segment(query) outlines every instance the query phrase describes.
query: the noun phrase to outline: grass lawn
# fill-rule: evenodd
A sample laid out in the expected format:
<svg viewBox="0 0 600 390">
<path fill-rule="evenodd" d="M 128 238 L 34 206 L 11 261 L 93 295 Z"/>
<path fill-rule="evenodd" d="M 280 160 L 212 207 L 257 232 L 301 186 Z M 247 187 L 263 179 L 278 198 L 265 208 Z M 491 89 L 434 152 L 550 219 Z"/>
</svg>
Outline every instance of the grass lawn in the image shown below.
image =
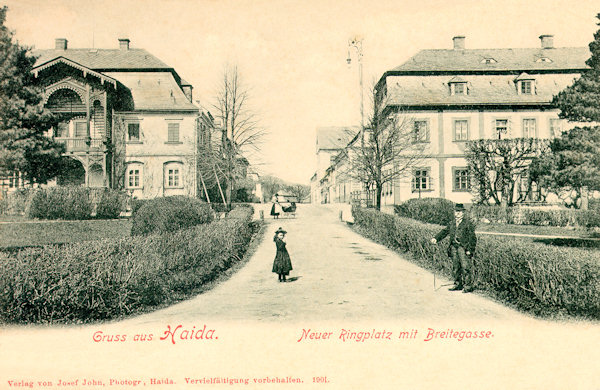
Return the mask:
<svg viewBox="0 0 600 390">
<path fill-rule="evenodd" d="M 496 236 L 508 240 L 515 240 L 541 243 L 553 246 L 578 248 L 592 250 L 600 250 L 600 239 L 592 233 L 584 229 L 571 229 L 562 227 L 542 226 L 521 225 L 501 224 L 477 224 L 476 232 L 488 232 L 514 234 L 525 234 L 545 236 L 560 236 L 561 238 L 526 237 L 522 236 Z"/>
<path fill-rule="evenodd" d="M 592 237 L 592 234 L 588 231 L 584 229 L 576 229 L 563 227 L 547 226 L 521 225 L 489 223 L 491 224 L 478 223 L 476 227 L 476 231 L 481 232 L 515 233 L 522 234 L 568 237 L 577 238 L 587 238 Z"/>
<path fill-rule="evenodd" d="M 24 246 L 35 246 L 47 244 L 62 243 L 69 243 L 110 238 L 121 238 L 130 235 L 131 221 L 125 220 L 97 220 L 75 221 L 35 221 L 6 223 L 0 224 L 0 248 Z"/>
</svg>

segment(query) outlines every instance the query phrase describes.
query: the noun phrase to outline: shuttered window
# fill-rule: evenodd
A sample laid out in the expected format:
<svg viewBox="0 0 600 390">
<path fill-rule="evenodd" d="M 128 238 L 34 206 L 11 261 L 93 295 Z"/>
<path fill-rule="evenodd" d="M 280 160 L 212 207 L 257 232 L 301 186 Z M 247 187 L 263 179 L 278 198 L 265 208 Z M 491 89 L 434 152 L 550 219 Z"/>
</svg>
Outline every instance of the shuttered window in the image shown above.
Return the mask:
<svg viewBox="0 0 600 390">
<path fill-rule="evenodd" d="M 179 137 L 179 123 L 169 123 L 168 126 L 168 138 L 167 142 L 172 143 L 176 143 L 180 142 Z"/>
</svg>

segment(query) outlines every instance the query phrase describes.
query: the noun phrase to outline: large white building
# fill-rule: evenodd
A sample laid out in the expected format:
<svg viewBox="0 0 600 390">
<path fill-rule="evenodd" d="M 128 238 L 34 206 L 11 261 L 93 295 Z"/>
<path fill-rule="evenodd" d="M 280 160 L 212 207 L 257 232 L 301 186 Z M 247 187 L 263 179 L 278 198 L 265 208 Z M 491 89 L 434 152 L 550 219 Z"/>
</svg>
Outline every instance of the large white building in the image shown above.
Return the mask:
<svg viewBox="0 0 600 390">
<path fill-rule="evenodd" d="M 569 85 L 588 68 L 585 62 L 590 56 L 588 48 L 558 48 L 553 46 L 553 35 L 541 35 L 539 48 L 485 49 L 466 49 L 464 36 L 453 37 L 453 49 L 422 50 L 403 64 L 383 74 L 376 87 L 378 101 L 383 102 L 384 114 L 409 118 L 415 142 L 424 144 L 424 155 L 429 156 L 403 178 L 396 181 L 384 189 L 382 208 L 387 208 L 411 198 L 426 197 L 439 197 L 465 203 L 472 202 L 465 152 L 466 140 L 532 137 L 546 139 L 559 135 L 568 125 L 558 117 L 558 111 L 552 104 L 553 96 Z"/>
</svg>

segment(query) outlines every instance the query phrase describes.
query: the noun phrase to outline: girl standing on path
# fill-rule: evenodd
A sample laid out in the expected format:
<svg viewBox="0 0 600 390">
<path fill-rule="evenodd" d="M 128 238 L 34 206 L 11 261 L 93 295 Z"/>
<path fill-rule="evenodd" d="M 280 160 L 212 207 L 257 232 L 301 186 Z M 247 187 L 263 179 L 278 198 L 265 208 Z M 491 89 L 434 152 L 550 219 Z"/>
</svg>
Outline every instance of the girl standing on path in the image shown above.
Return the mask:
<svg viewBox="0 0 600 390">
<path fill-rule="evenodd" d="M 275 231 L 274 241 L 276 245 L 277 250 L 275 258 L 273 263 L 272 272 L 279 274 L 279 282 L 286 282 L 286 277 L 292 269 L 290 257 L 286 248 L 286 242 L 284 241 L 285 235 L 287 232 L 280 227 Z"/>
</svg>

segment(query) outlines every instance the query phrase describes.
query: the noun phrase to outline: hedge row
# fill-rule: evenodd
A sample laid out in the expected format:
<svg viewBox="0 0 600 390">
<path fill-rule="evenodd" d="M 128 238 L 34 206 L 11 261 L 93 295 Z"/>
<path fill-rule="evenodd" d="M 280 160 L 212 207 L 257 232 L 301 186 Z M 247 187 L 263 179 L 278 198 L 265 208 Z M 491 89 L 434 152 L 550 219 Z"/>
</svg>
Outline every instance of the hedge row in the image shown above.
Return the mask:
<svg viewBox="0 0 600 390">
<path fill-rule="evenodd" d="M 0 214 L 7 215 L 25 215 L 29 218 L 36 219 L 52 219 L 79 220 L 95 218 L 110 219 L 118 217 L 123 209 L 126 196 L 124 192 L 108 189 L 94 189 L 82 187 L 52 187 L 45 189 L 32 189 L 18 190 L 8 194 L 0 202 Z"/>
<path fill-rule="evenodd" d="M 33 196 L 34 191 L 27 189 L 18 189 L 12 192 L 4 194 L 0 199 L 0 215 L 25 215 L 27 212 Z"/>
<path fill-rule="evenodd" d="M 132 217 L 132 226 L 131 231 L 132 235 L 148 234 L 154 232 L 172 232 L 181 229 L 212 222 L 214 218 L 214 213 L 208 204 L 203 202 L 199 199 L 182 196 L 172 196 L 166 197 L 156 198 L 144 201 L 139 208 L 134 211 Z"/>
<path fill-rule="evenodd" d="M 446 224 L 453 219 L 454 211 L 454 203 L 449 200 L 441 198 L 423 198 L 421 199 L 410 199 L 394 207 L 395 214 L 403 217 L 415 219 L 427 223 Z"/>
<path fill-rule="evenodd" d="M 550 226 L 576 226 L 584 228 L 600 227 L 600 210 L 594 209 L 587 210 L 567 209 L 541 209 L 522 207 L 502 207 L 498 205 L 485 206 L 483 205 L 473 205 L 470 210 L 472 217 L 480 221 L 485 219 L 493 223 L 504 223 L 525 225 Z"/>
<path fill-rule="evenodd" d="M 600 318 L 600 265 L 597 251 L 574 248 L 559 248 L 531 242 L 493 237 L 480 236 L 474 258 L 476 283 L 478 288 L 486 290 L 500 298 L 509 300 L 522 309 L 535 312 L 562 311 L 572 314 Z M 429 241 L 440 230 L 440 226 L 429 225 L 413 220 L 381 213 L 374 210 L 353 207 L 354 222 L 362 234 L 391 248 L 410 253 L 415 261 L 425 267 L 443 271 L 447 275 L 451 275 L 452 261 L 447 255 L 446 242 L 436 245 Z"/>
<path fill-rule="evenodd" d="M 77 323 L 111 319 L 188 297 L 204 284 L 213 279 L 243 256 L 253 233 L 252 209 L 244 208 L 233 211 L 235 218 L 227 218 L 208 224 L 200 225 L 173 233 L 160 233 L 143 236 L 124 238 L 115 242 L 106 240 L 40 248 L 25 249 L 15 254 L 0 253 L 0 321 L 12 323 Z"/>
</svg>

